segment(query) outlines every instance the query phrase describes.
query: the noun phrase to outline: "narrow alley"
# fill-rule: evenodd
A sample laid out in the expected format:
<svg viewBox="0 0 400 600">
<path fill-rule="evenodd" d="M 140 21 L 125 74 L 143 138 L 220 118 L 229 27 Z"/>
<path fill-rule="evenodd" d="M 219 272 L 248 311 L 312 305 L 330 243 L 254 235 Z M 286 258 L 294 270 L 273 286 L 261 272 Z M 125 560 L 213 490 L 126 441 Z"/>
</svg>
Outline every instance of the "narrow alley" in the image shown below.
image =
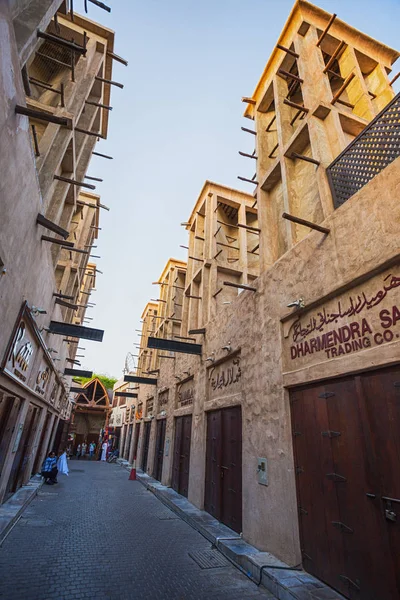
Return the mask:
<svg viewBox="0 0 400 600">
<path fill-rule="evenodd" d="M 221 566 L 203 569 L 191 556 L 211 549 L 210 543 L 166 507 L 138 481 L 128 481 L 128 471 L 117 466 L 99 462 L 70 461 L 70 477 L 61 476 L 57 486 L 44 486 L 0 547 L 1 581 L 0 597 L 9 600 L 71 600 L 87 598 L 99 600 L 114 599 L 144 599 L 195 600 L 217 598 L 221 600 L 253 600 L 273 598 L 265 589 L 259 588 L 214 549 Z"/>
</svg>

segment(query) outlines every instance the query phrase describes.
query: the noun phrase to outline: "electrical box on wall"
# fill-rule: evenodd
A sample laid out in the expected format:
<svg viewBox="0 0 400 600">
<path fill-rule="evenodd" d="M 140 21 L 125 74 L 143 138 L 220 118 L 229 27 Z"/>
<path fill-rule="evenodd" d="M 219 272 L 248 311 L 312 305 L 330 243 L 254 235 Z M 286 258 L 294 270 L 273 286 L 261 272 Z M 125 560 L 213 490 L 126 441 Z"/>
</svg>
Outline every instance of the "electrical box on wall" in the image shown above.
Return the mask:
<svg viewBox="0 0 400 600">
<path fill-rule="evenodd" d="M 265 458 L 257 458 L 257 463 L 258 463 L 257 467 L 258 483 L 262 485 L 268 485 L 268 478 L 267 463 L 267 459 Z"/>
</svg>

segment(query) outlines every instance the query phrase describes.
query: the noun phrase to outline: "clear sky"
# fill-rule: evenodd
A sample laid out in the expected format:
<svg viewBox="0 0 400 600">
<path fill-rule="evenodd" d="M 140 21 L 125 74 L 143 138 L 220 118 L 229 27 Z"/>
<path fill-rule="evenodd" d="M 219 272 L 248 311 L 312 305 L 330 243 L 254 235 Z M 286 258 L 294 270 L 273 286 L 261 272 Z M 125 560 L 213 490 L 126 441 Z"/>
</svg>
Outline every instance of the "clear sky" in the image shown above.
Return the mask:
<svg viewBox="0 0 400 600">
<path fill-rule="evenodd" d="M 154 286 L 169 256 L 186 260 L 185 251 L 178 246 L 187 243 L 186 230 L 179 224 L 187 219 L 204 182 L 208 179 L 251 192 L 254 187 L 237 180 L 237 175 L 250 176 L 248 161 L 238 155 L 238 150 L 250 149 L 248 136 L 239 129 L 250 122 L 242 117 L 244 108 L 240 98 L 252 93 L 293 5 L 291 0 L 103 0 L 113 9 L 110 14 L 89 3 L 89 18 L 115 30 L 115 52 L 130 62 L 127 68 L 114 61 L 113 79 L 124 83 L 124 89 L 113 88 L 112 92 L 108 139 L 99 143 L 96 150 L 115 157 L 112 161 L 93 157 L 88 175 L 105 178 L 95 189 L 111 212 L 102 210 L 98 246 L 92 254 L 101 255 L 97 266 L 105 274 L 97 276 L 96 289 L 90 299 L 98 305 L 86 314 L 94 318 L 89 325 L 105 330 L 103 344 L 85 341 L 86 352 L 82 367 L 120 377 L 128 350 L 135 354 L 141 312 L 149 299 L 158 297 L 158 287 Z M 399 48 L 400 0 L 319 0 L 317 4 L 358 29 L 394 48 Z M 75 0 L 75 11 L 83 13 L 83 0 Z M 392 71 L 394 75 L 400 68 L 400 59 Z"/>
</svg>

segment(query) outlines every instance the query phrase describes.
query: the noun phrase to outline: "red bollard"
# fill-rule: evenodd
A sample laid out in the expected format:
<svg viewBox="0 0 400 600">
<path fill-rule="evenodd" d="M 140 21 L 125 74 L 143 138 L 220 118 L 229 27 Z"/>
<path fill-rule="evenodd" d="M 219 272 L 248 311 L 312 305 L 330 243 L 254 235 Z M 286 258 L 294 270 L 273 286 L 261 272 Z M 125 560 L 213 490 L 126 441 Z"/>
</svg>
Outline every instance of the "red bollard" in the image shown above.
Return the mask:
<svg viewBox="0 0 400 600">
<path fill-rule="evenodd" d="M 133 462 L 133 468 L 132 468 L 130 473 L 128 481 L 129 480 L 136 480 L 136 457 Z"/>
</svg>

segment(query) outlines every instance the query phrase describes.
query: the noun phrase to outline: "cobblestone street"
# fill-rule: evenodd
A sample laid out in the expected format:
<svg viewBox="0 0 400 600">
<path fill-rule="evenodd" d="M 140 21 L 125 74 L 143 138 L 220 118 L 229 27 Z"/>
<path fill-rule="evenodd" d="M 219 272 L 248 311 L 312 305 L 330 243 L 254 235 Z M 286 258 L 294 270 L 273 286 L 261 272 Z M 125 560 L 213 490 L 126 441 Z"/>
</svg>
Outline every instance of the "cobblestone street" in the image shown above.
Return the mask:
<svg viewBox="0 0 400 600">
<path fill-rule="evenodd" d="M 102 462 L 69 461 L 70 474 L 68 478 L 60 476 L 58 485 L 43 487 L 4 542 L 0 550 L 1 589 L 0 597 L 9 600 L 72 600 L 84 598 L 99 600 L 112 599 L 145 599 L 198 600 L 202 599 L 251 600 L 274 598 L 269 592 L 259 588 L 215 551 L 214 559 L 221 559 L 223 566 L 203 569 L 189 554 L 211 550 L 211 545 L 204 537 L 175 515 L 137 481 L 128 481 L 128 471 Z"/>
</svg>

